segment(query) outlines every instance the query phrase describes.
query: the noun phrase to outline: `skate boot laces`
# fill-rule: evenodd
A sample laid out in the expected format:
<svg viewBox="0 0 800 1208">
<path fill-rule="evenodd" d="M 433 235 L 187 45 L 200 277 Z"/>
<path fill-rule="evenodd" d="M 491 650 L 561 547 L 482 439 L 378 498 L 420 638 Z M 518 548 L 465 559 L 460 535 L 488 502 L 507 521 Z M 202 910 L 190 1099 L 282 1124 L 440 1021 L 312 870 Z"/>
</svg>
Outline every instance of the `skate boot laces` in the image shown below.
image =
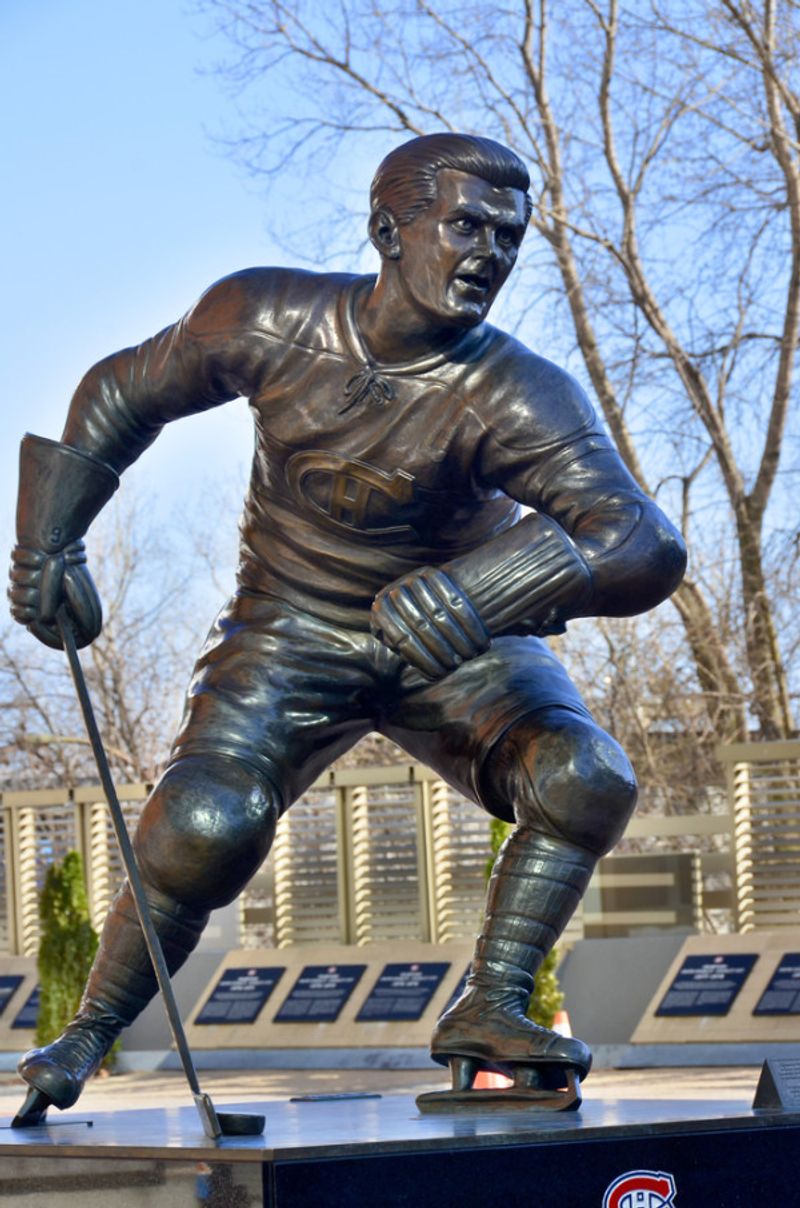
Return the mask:
<svg viewBox="0 0 800 1208">
<path fill-rule="evenodd" d="M 112 1017 L 94 1016 L 78 1016 L 67 1027 L 60 1037 L 35 1052 L 40 1055 L 46 1055 L 49 1060 L 74 1072 L 78 1072 L 102 1061 L 114 1042 L 120 1030 L 118 1023 Z"/>
</svg>

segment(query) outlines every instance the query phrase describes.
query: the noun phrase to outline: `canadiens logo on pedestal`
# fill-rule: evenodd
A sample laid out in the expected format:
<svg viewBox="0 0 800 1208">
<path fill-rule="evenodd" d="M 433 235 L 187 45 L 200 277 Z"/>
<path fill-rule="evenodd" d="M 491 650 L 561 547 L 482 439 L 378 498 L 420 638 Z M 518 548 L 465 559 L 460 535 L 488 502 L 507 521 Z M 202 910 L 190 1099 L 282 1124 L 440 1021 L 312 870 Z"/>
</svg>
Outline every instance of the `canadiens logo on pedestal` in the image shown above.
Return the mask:
<svg viewBox="0 0 800 1208">
<path fill-rule="evenodd" d="M 627 1172 L 616 1179 L 606 1190 L 601 1208 L 674 1208 L 676 1188 L 673 1176 L 667 1173 L 639 1170 Z"/>
</svg>

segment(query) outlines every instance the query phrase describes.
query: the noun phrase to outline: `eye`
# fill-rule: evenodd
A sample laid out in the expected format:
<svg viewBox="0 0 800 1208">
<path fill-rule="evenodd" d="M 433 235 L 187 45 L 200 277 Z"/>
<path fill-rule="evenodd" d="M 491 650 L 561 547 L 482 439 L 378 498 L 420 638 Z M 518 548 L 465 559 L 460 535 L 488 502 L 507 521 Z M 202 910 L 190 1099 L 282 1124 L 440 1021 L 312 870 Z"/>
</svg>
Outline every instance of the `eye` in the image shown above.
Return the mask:
<svg viewBox="0 0 800 1208">
<path fill-rule="evenodd" d="M 472 234 L 478 228 L 478 224 L 476 220 L 467 216 L 463 216 L 453 220 L 451 225 L 458 233 L 467 235 Z"/>
<path fill-rule="evenodd" d="M 518 246 L 518 240 L 516 232 L 512 227 L 500 227 L 497 232 L 497 239 L 498 243 L 505 247 L 514 248 Z"/>
</svg>

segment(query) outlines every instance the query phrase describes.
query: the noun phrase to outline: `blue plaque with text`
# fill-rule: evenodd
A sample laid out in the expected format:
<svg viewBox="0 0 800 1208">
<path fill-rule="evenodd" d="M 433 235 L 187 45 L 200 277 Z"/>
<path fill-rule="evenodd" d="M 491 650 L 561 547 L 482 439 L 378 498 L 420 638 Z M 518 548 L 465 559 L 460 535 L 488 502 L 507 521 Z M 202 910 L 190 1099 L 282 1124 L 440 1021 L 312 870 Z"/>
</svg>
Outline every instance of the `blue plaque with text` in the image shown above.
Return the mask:
<svg viewBox="0 0 800 1208">
<path fill-rule="evenodd" d="M 250 967 L 246 968 L 230 968 L 225 970 L 195 1021 L 195 1025 L 228 1025 L 254 1022 L 285 971 L 285 967 Z"/>
<path fill-rule="evenodd" d="M 450 962 L 412 962 L 386 965 L 356 1017 L 357 1022 L 395 1021 L 399 1020 L 412 1021 L 419 1020 L 450 966 Z"/>
<path fill-rule="evenodd" d="M 22 1008 L 14 1019 L 11 1025 L 12 1029 L 35 1029 L 38 1015 L 40 995 L 40 987 L 37 985 L 31 993 Z"/>
<path fill-rule="evenodd" d="M 727 1014 L 757 959 L 755 954 L 728 954 L 687 956 L 656 1011 L 656 1016 L 719 1016 Z"/>
<path fill-rule="evenodd" d="M 24 979 L 19 975 L 4 975 L 0 977 L 0 1016 L 4 1012 L 8 1003 Z"/>
<path fill-rule="evenodd" d="M 779 1015 L 800 1014 L 800 953 L 789 953 L 783 955 L 767 986 L 761 996 L 752 1013 L 756 1015 Z"/>
<path fill-rule="evenodd" d="M 275 1023 L 302 1022 L 331 1022 L 337 1019 L 344 1005 L 366 969 L 366 964 L 351 965 L 317 965 L 304 967 L 274 1019 Z"/>
</svg>

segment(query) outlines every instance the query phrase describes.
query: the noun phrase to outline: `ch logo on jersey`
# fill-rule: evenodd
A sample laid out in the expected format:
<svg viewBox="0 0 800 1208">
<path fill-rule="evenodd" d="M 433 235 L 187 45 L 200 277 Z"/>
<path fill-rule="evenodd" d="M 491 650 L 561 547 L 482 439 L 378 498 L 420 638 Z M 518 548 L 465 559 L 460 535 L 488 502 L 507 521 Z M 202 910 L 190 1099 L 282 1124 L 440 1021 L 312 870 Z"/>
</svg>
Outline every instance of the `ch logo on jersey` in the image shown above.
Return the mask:
<svg viewBox="0 0 800 1208">
<path fill-rule="evenodd" d="M 310 508 L 330 526 L 351 533 L 357 531 L 360 535 L 384 539 L 413 538 L 417 535 L 411 525 L 391 523 L 396 517 L 398 509 L 411 503 L 414 495 L 414 476 L 401 469 L 389 473 L 356 458 L 345 458 L 337 454 L 321 451 L 308 451 L 292 455 L 286 465 L 286 477 L 293 495 L 300 504 Z"/>
<path fill-rule="evenodd" d="M 676 1188 L 673 1176 L 667 1173 L 639 1170 L 627 1172 L 616 1179 L 606 1190 L 601 1208 L 674 1208 Z"/>
</svg>

